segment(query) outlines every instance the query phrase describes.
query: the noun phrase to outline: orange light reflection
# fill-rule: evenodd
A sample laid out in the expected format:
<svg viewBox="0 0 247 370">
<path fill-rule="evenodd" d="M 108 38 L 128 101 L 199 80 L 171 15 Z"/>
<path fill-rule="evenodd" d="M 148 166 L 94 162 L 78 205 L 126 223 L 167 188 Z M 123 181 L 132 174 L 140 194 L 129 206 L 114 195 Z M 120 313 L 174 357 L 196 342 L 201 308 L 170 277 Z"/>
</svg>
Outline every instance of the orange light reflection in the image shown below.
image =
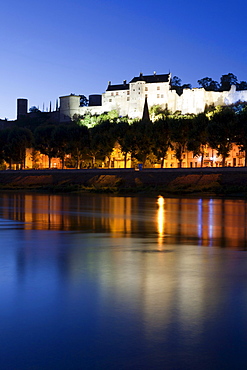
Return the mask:
<svg viewBox="0 0 247 370">
<path fill-rule="evenodd" d="M 158 241 L 158 247 L 161 248 L 162 248 L 164 235 L 164 231 L 165 215 L 165 211 L 164 207 L 165 203 L 165 199 L 161 196 L 159 196 L 157 200 L 158 208 L 157 218 L 157 222 L 158 236 L 159 234 Z"/>
</svg>

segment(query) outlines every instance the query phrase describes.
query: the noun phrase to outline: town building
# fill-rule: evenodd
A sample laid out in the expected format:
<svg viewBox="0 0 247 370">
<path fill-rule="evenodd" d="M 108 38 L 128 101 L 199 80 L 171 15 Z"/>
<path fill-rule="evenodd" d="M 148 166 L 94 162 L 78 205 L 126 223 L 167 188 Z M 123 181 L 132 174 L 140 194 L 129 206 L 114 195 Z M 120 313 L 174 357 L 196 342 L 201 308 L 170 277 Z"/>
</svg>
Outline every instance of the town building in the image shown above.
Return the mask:
<svg viewBox="0 0 247 370">
<path fill-rule="evenodd" d="M 207 106 L 221 106 L 233 104 L 239 101 L 243 102 L 247 102 L 247 90 L 237 91 L 235 85 L 232 85 L 229 91 L 208 91 L 203 88 L 187 88 L 176 90 L 171 84 L 171 74 L 156 74 L 155 72 L 151 75 L 143 75 L 142 73 L 128 82 L 125 80 L 120 84 L 114 85 L 109 81 L 105 92 L 101 95 L 90 95 L 88 107 L 82 105 L 82 96 L 73 94 L 60 97 L 60 107 L 57 106 L 55 112 L 45 112 L 52 123 L 65 123 L 86 114 L 97 115 L 114 110 L 118 112 L 119 116 L 127 116 L 130 118 L 137 118 L 141 119 L 143 114 L 144 102 L 146 101 L 149 107 L 157 105 L 172 112 L 181 112 L 181 114 L 197 114 L 203 112 Z M 114 168 L 129 168 L 136 165 L 128 154 L 127 162 L 122 154 L 118 144 L 116 144 L 111 156 L 102 163 L 102 167 L 107 166 Z M 233 166 L 244 166 L 244 153 L 239 151 L 238 146 L 234 145 L 227 160 L 226 165 Z M 221 167 L 221 157 L 216 157 L 216 151 L 210 148 L 206 148 L 203 162 L 205 166 Z M 183 154 L 182 167 L 201 167 L 200 158 L 194 157 L 191 151 Z M 28 103 L 27 99 L 18 99 L 17 104 L 17 119 L 30 115 L 36 116 L 36 112 L 28 113 Z M 173 151 L 169 149 L 163 164 L 164 168 L 174 168 L 178 167 L 178 162 Z M 46 168 L 48 165 L 48 159 L 42 155 L 35 162 L 36 168 Z M 31 169 L 34 165 L 33 160 L 33 156 L 30 151 L 27 155 L 27 166 Z M 54 159 L 52 162 L 52 168 L 60 168 L 61 164 L 59 159 Z M 153 163 L 153 167 L 160 167 L 160 163 Z M 6 126 L 6 121 L 1 121 L 2 128 Z"/>
</svg>

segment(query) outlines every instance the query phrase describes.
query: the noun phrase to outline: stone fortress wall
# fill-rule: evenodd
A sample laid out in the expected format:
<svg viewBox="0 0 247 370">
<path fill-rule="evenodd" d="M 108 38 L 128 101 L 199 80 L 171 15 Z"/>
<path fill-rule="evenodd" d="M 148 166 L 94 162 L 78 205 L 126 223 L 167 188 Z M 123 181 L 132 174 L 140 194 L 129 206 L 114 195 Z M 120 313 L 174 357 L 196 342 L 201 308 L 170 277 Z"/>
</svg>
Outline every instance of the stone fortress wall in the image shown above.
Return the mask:
<svg viewBox="0 0 247 370">
<path fill-rule="evenodd" d="M 88 106 L 84 107 L 80 106 L 80 95 L 72 95 L 60 97 L 60 122 L 65 122 L 72 119 L 76 116 L 81 116 L 87 113 L 96 114 L 100 114 L 116 109 L 120 116 L 128 116 L 131 118 L 141 118 L 143 113 L 143 109 L 145 98 L 147 98 L 148 106 L 160 105 L 172 112 L 180 111 L 183 114 L 193 113 L 196 114 L 204 112 L 206 105 L 227 105 L 235 103 L 238 101 L 247 102 L 247 90 L 240 91 L 236 91 L 236 86 L 232 85 L 230 91 L 207 91 L 203 88 L 185 88 L 180 96 L 176 91 L 172 89 L 170 84 L 171 78 L 171 74 L 157 75 L 155 72 L 154 74 L 145 76 L 141 74 L 139 77 L 134 77 L 128 84 L 125 80 L 121 85 L 113 85 L 109 82 L 106 91 L 102 94 L 101 105 L 92 105 L 94 99 L 88 99 L 92 101 Z"/>
</svg>

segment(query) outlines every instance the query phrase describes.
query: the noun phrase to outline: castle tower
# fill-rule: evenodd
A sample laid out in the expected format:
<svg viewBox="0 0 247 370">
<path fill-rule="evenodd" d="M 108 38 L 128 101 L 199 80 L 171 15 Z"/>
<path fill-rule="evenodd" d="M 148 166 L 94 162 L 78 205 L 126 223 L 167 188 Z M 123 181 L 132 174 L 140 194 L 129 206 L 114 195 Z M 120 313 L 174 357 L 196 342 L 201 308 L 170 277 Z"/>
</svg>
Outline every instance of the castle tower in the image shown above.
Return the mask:
<svg viewBox="0 0 247 370">
<path fill-rule="evenodd" d="M 18 100 L 17 98 L 17 120 L 21 118 L 21 117 L 25 117 L 27 115 L 28 101 L 28 100 L 23 98 L 19 98 Z"/>
<path fill-rule="evenodd" d="M 67 122 L 72 120 L 75 114 L 80 114 L 80 97 L 81 96 L 72 94 L 68 96 L 64 96 L 60 97 L 60 122 Z"/>
</svg>

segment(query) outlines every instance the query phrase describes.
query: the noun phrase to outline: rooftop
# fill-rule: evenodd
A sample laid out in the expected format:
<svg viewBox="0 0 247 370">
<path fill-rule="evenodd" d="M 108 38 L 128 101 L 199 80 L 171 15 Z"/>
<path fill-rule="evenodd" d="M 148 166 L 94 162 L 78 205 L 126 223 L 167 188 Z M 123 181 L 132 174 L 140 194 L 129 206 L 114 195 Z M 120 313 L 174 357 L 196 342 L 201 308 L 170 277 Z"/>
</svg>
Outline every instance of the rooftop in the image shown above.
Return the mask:
<svg viewBox="0 0 247 370">
<path fill-rule="evenodd" d="M 137 77 L 135 77 L 128 83 L 126 83 L 126 79 L 124 82 L 123 80 L 123 84 L 112 85 L 110 81 L 106 90 L 107 91 L 126 90 L 130 89 L 129 88 L 129 83 L 135 83 L 135 82 L 139 81 L 143 81 L 147 83 L 148 83 L 169 82 L 169 78 L 170 74 L 156 74 L 156 72 L 155 71 L 153 75 L 143 75 L 141 72 L 140 75 Z"/>
</svg>

